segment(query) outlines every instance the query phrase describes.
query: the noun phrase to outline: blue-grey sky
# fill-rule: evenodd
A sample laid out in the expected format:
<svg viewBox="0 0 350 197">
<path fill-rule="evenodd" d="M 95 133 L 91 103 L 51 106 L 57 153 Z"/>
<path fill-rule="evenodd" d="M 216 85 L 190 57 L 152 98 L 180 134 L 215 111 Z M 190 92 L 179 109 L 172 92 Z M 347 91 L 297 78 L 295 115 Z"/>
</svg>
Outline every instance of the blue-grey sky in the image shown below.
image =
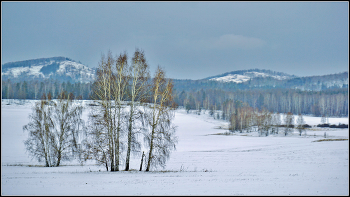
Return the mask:
<svg viewBox="0 0 350 197">
<path fill-rule="evenodd" d="M 349 2 L 208 2 L 98 2 L 1 2 L 1 64 L 14 61 L 60 56 L 68 57 L 91 67 L 97 67 L 102 53 L 106 54 L 110 49 L 114 55 L 126 51 L 131 57 L 136 47 L 143 49 L 152 72 L 159 65 L 165 68 L 168 77 L 180 79 L 199 79 L 231 71 L 256 68 L 265 69 L 301 76 L 306 76 L 330 74 L 348 71 L 349 59 Z"/>
</svg>

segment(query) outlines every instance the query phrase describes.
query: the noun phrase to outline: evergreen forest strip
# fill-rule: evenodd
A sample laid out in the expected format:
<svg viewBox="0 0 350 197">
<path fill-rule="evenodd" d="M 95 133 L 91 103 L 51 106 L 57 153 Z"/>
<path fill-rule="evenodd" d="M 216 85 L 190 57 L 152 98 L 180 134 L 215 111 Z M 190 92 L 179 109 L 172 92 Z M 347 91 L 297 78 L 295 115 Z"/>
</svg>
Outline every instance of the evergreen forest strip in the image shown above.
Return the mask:
<svg viewBox="0 0 350 197">
<path fill-rule="evenodd" d="M 177 106 L 184 106 L 188 111 L 193 110 L 200 112 L 202 110 L 220 111 L 218 115 L 220 119 L 228 119 L 227 109 L 230 104 L 239 102 L 244 103 L 255 109 L 260 110 L 264 108 L 272 112 L 285 113 L 290 112 L 294 114 L 304 114 L 317 116 L 348 117 L 348 87 L 338 88 L 325 88 L 318 91 L 303 91 L 299 89 L 293 89 L 281 86 L 273 88 L 263 87 L 259 88 L 249 87 L 244 88 L 245 84 L 227 83 L 223 83 L 205 80 L 201 81 L 187 80 L 173 80 L 174 88 L 174 100 Z M 63 82 L 56 80 L 50 80 L 46 79 L 42 81 L 35 80 L 14 82 L 9 79 L 2 81 L 2 99 L 19 99 L 23 100 L 28 99 L 41 99 L 41 95 L 46 94 L 51 94 L 52 98 L 56 99 L 61 91 L 66 91 L 75 95 L 75 99 L 88 100 L 92 99 L 92 83 L 79 83 Z"/>
</svg>

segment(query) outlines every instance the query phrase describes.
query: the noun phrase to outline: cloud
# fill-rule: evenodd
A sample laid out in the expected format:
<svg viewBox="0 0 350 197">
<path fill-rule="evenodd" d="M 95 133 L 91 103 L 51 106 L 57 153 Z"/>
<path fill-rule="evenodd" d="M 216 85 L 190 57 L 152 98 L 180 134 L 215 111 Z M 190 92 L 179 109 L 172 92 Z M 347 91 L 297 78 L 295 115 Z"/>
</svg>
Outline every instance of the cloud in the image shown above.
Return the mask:
<svg viewBox="0 0 350 197">
<path fill-rule="evenodd" d="M 203 47 L 211 49 L 225 49 L 230 48 L 247 49 L 261 48 L 266 42 L 264 40 L 257 38 L 244 36 L 240 35 L 231 34 L 227 34 L 219 37 L 207 39 L 208 40 L 202 40 L 197 43 Z"/>
</svg>

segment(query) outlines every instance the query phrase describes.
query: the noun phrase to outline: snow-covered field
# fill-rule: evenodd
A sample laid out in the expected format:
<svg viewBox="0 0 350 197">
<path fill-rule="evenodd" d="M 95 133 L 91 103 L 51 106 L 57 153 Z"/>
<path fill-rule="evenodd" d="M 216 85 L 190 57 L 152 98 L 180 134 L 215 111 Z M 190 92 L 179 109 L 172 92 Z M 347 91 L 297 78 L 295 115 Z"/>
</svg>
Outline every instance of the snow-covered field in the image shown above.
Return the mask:
<svg viewBox="0 0 350 197">
<path fill-rule="evenodd" d="M 224 127 L 228 124 L 221 120 L 215 120 L 206 114 L 199 115 L 188 114 L 182 109 L 177 110 L 174 122 L 178 127 L 177 132 L 179 139 L 176 151 L 172 153 L 165 169 L 149 172 L 130 171 L 106 172 L 104 166 L 97 166 L 92 162 L 87 163 L 83 166 L 67 162 L 58 167 L 49 168 L 36 166 L 41 164 L 27 156 L 23 142 L 27 137 L 27 133 L 23 132 L 22 127 L 28 123 L 28 117 L 33 101 L 28 101 L 23 105 L 14 104 L 6 105 L 9 100 L 2 100 L 1 121 L 1 195 L 8 195 L 349 195 L 349 140 L 339 141 L 329 141 L 313 142 L 324 138 L 325 131 L 328 139 L 349 139 L 349 129 L 323 129 L 315 127 L 307 130 L 307 135 L 299 136 L 296 130 L 292 136 L 279 136 L 257 137 L 257 133 L 229 135 L 212 135 L 227 132 L 219 127 Z M 320 117 L 304 117 L 307 125 L 315 125 L 320 123 Z M 348 118 L 330 118 L 329 123 L 334 124 L 343 123 L 348 125 Z M 139 169 L 141 157 L 136 157 L 131 162 L 131 169 Z M 84 115 L 85 120 L 87 116 L 87 110 Z"/>
</svg>

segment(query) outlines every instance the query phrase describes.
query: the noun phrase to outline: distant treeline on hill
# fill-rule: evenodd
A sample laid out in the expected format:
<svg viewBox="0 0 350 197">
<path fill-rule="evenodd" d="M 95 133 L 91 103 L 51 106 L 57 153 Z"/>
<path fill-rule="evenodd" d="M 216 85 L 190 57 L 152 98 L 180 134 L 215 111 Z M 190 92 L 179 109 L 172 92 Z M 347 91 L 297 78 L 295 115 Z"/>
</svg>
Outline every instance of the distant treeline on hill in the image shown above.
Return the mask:
<svg viewBox="0 0 350 197">
<path fill-rule="evenodd" d="M 239 86 L 238 84 L 230 83 L 220 83 L 213 81 L 201 81 L 184 83 L 185 80 L 178 81 L 174 80 L 174 100 L 178 106 L 183 106 L 188 110 L 207 110 L 220 111 L 219 115 L 221 119 L 229 119 L 227 107 L 239 102 L 245 103 L 251 107 L 260 110 L 264 108 L 272 112 L 286 113 L 291 112 L 294 114 L 311 114 L 317 116 L 348 116 L 348 87 L 327 89 L 319 91 L 303 91 L 294 89 L 282 88 L 249 88 L 245 89 L 233 88 L 227 88 L 230 86 Z M 9 80 L 2 81 L 2 99 L 40 99 L 41 95 L 50 93 L 56 99 L 60 91 L 64 90 L 75 95 L 76 98 L 87 100 L 91 99 L 91 89 L 92 83 L 78 83 L 62 82 L 55 80 L 33 81 L 13 82 Z M 206 88 L 200 88 L 205 85 Z"/>
</svg>

